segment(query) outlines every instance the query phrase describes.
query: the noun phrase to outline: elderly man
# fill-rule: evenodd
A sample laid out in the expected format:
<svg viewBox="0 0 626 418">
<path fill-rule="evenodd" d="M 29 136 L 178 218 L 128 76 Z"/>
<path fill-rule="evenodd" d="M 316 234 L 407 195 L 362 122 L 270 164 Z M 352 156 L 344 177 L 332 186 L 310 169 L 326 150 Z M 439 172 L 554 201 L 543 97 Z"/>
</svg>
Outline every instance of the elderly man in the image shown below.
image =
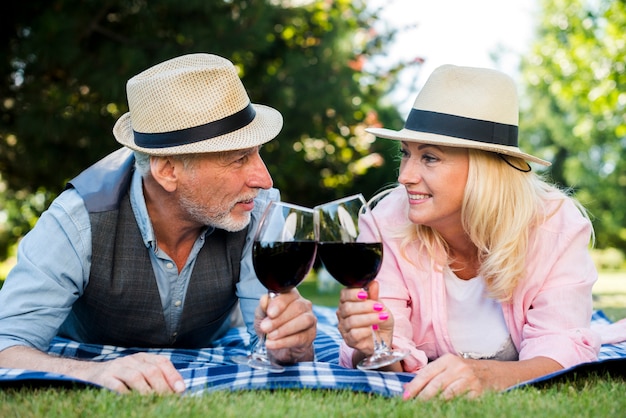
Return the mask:
<svg viewBox="0 0 626 418">
<path fill-rule="evenodd" d="M 87 343 L 137 347 L 202 347 L 224 334 L 236 313 L 241 313 L 250 333 L 266 333 L 268 350 L 278 362 L 289 363 L 312 359 L 316 325 L 310 302 L 300 296 L 296 289 L 270 300 L 253 271 L 251 259 L 252 234 L 266 204 L 280 198 L 258 150 L 277 135 L 282 127 L 282 116 L 273 108 L 251 103 L 232 63 L 213 54 L 192 54 L 165 61 L 129 79 L 127 86 L 129 111 L 116 122 L 113 132 L 117 141 L 125 146 L 81 173 L 53 203 L 19 245 L 17 262 L 0 293 L 0 367 L 31 369 L 65 374 L 122 392 L 164 393 L 185 391 L 183 379 L 168 359 L 154 354 L 142 353 L 106 362 L 90 362 L 49 356 L 45 351 L 56 335 Z"/>
</svg>

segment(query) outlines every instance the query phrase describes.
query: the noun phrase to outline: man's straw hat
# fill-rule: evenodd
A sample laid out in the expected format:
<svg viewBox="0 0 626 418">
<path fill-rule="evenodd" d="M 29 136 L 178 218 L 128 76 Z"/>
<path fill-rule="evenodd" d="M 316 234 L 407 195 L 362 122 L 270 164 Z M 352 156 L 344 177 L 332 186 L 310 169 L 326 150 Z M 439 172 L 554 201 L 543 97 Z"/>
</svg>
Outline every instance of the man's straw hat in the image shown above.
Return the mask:
<svg viewBox="0 0 626 418">
<path fill-rule="evenodd" d="M 131 78 L 127 84 L 129 112 L 120 117 L 114 126 L 113 133 L 118 142 L 129 148 L 153 155 L 166 155 L 215 152 L 249 148 L 268 142 L 280 132 L 283 122 L 281 114 L 271 107 L 251 103 L 235 67 L 230 61 L 219 56 L 207 54 L 190 54 L 168 60 L 152 67 Z"/>
</svg>

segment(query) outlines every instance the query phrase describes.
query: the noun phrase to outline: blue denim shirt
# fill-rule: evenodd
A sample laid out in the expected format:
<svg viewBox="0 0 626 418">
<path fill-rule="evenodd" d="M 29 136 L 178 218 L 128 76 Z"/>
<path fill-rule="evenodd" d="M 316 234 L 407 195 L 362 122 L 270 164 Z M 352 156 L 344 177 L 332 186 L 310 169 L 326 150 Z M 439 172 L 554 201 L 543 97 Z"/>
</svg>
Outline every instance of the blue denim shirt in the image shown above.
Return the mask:
<svg viewBox="0 0 626 418">
<path fill-rule="evenodd" d="M 91 257 L 91 228 L 88 213 L 81 198 L 74 189 L 68 189 L 59 196 L 42 215 L 35 226 L 19 243 L 17 263 L 8 276 L 0 293 L 0 351 L 15 345 L 26 345 L 45 351 L 62 326 L 69 335 L 77 334 L 70 323 L 64 323 L 75 300 L 81 296 L 89 281 Z M 138 173 L 134 172 L 130 188 L 131 205 L 146 247 L 150 249 L 150 255 L 163 307 L 167 330 L 175 329 L 181 317 L 185 294 L 197 255 L 204 243 L 205 235 L 213 232 L 209 227 L 197 239 L 185 265 L 180 273 L 172 259 L 158 248 L 143 196 L 142 181 Z M 253 210 L 243 253 L 237 292 L 244 321 L 250 334 L 255 337 L 253 325 L 255 309 L 259 299 L 268 290 L 257 280 L 252 263 L 252 253 L 253 235 L 261 215 L 269 201 L 279 199 L 278 189 L 260 190 Z"/>
</svg>

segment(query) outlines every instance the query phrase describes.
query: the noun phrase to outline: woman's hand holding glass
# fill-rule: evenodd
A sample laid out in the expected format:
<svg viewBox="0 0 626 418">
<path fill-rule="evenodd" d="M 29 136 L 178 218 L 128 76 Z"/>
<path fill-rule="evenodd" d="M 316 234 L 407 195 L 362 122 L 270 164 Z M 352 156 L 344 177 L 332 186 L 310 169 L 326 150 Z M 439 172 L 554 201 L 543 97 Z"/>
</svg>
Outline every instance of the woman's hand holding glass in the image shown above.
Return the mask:
<svg viewBox="0 0 626 418">
<path fill-rule="evenodd" d="M 347 319 L 340 326 L 349 337 L 364 348 L 363 352 L 372 354 L 357 363 L 357 368 L 366 370 L 377 369 L 396 363 L 406 356 L 408 352 L 392 350 L 381 337 L 379 321 L 388 321 L 390 315 L 381 303 L 368 300 L 369 296 L 378 297 L 377 290 L 375 295 L 369 295 L 368 290 L 381 267 L 383 255 L 383 246 L 380 232 L 376 226 L 369 206 L 361 194 L 357 194 L 324 204 L 315 207 L 316 231 L 318 242 L 318 253 L 324 266 L 335 279 L 349 289 L 342 291 L 342 296 L 345 300 L 340 301 L 340 311 L 343 309 Z M 372 220 L 368 238 L 361 234 L 360 218 L 365 215 Z M 369 336 L 372 345 L 364 342 L 362 328 L 369 326 Z M 388 324 L 385 328 L 389 342 L 391 335 Z M 362 304 L 354 304 L 360 299 Z M 371 313 L 366 312 L 371 308 Z M 353 299 L 356 294 L 357 300 Z M 373 350 L 368 348 L 373 346 Z"/>
<path fill-rule="evenodd" d="M 340 291 L 340 302 L 337 310 L 338 328 L 346 344 L 354 349 L 353 362 L 355 366 L 364 358 L 372 355 L 376 349 L 372 335 L 372 329 L 377 330 L 378 336 L 382 341 L 386 341 L 389 347 L 393 338 L 394 320 L 393 315 L 378 299 L 378 282 L 372 281 L 367 290 L 352 288 L 345 288 Z"/>
</svg>

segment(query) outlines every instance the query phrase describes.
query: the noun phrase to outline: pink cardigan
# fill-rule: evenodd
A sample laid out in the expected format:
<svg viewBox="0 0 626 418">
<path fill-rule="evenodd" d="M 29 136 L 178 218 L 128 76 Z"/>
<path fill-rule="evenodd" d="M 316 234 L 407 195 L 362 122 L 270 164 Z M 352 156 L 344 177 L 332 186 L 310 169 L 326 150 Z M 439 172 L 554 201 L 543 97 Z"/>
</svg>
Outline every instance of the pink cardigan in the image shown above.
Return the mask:
<svg viewBox="0 0 626 418">
<path fill-rule="evenodd" d="M 566 201 L 545 223 L 531 232 L 526 276 L 521 279 L 511 302 L 503 304 L 504 317 L 521 360 L 542 356 L 551 358 L 566 368 L 585 362 L 597 360 L 600 347 L 600 337 L 589 328 L 592 312 L 592 287 L 597 279 L 597 272 L 588 250 L 592 227 L 571 201 Z M 400 240 L 390 235 L 407 216 L 408 204 L 403 186 L 386 197 L 375 207 L 374 215 L 383 235 L 384 247 L 383 263 L 377 279 L 380 284 L 380 299 L 394 315 L 395 322 L 393 347 L 410 350 L 410 354 L 402 363 L 406 372 L 415 372 L 426 364 L 446 353 L 455 353 L 447 331 L 445 284 L 441 270 L 431 268 L 427 255 L 419 250 L 415 242 L 406 247 L 414 262 L 410 262 L 400 254 Z M 352 367 L 352 349 L 342 342 L 340 353 L 340 365 Z M 364 239 L 371 234 L 368 228 L 363 228 Z M 552 209 L 557 209 L 558 202 L 550 203 Z M 365 224 L 371 223 L 371 219 L 364 219 Z"/>
</svg>

